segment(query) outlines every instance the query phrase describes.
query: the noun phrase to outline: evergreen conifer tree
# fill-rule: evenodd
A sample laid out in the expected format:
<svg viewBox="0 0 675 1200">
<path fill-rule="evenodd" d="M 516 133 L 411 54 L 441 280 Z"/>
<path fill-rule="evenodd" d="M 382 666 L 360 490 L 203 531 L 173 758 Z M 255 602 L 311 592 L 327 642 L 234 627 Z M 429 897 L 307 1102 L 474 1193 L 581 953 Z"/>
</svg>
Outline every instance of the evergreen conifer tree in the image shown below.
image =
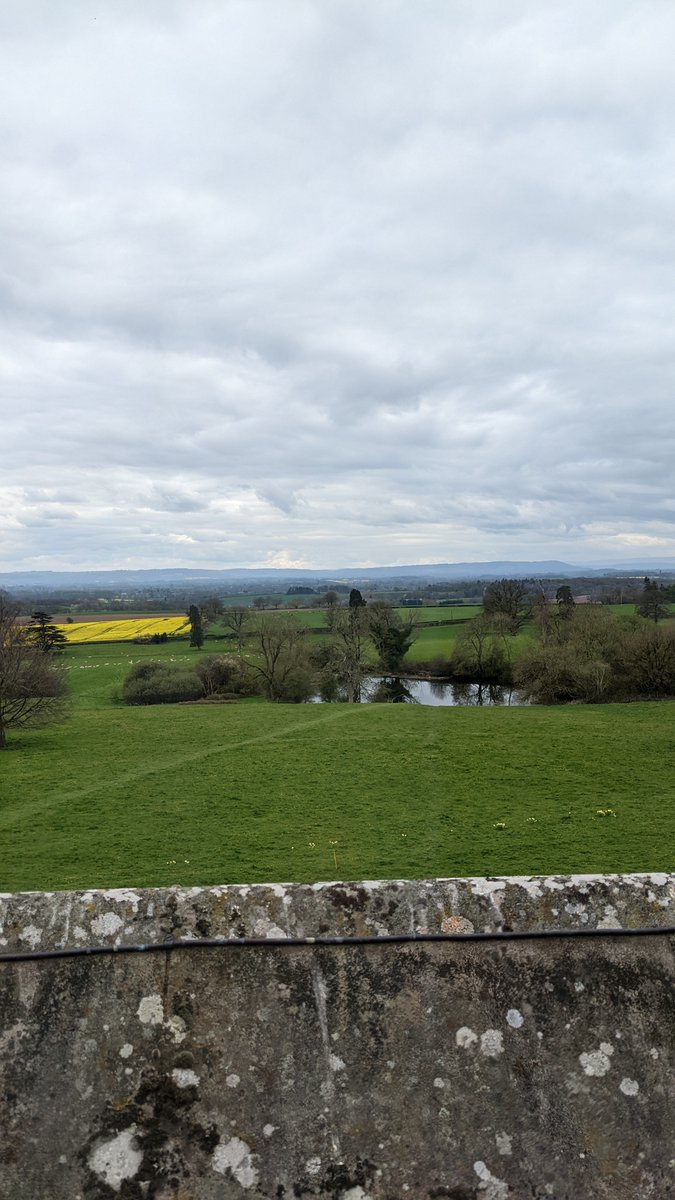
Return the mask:
<svg viewBox="0 0 675 1200">
<path fill-rule="evenodd" d="M 190 605 L 187 613 L 190 623 L 190 640 L 189 645 L 193 648 L 201 649 L 204 643 L 204 632 L 202 619 L 199 607 L 193 604 Z"/>
</svg>

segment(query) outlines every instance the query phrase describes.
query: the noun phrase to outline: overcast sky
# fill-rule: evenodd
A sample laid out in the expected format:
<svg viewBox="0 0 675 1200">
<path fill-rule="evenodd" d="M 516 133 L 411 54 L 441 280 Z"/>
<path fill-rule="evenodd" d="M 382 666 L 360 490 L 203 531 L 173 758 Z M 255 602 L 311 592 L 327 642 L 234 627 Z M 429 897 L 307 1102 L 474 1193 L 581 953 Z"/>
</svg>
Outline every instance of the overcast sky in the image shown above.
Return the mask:
<svg viewBox="0 0 675 1200">
<path fill-rule="evenodd" d="M 516 558 L 588 562 L 675 554 L 675 6 L 671 0 L 82 0 L 2 0 L 0 15 L 0 570 L 112 567 L 275 565 L 332 566 Z"/>
</svg>

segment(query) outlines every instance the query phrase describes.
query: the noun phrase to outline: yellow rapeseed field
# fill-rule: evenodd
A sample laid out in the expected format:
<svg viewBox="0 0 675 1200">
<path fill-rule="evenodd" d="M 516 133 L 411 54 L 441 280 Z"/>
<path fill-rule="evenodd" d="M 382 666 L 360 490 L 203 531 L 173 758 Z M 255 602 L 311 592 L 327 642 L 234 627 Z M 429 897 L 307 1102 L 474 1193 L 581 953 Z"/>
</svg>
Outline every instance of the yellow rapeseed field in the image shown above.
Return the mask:
<svg viewBox="0 0 675 1200">
<path fill-rule="evenodd" d="M 183 616 L 153 617 L 67 624 L 59 626 L 69 643 L 77 644 L 82 643 L 131 641 L 140 637 L 149 637 L 156 634 L 166 633 L 169 637 L 181 633 L 187 633 L 190 627 L 187 618 Z"/>
</svg>

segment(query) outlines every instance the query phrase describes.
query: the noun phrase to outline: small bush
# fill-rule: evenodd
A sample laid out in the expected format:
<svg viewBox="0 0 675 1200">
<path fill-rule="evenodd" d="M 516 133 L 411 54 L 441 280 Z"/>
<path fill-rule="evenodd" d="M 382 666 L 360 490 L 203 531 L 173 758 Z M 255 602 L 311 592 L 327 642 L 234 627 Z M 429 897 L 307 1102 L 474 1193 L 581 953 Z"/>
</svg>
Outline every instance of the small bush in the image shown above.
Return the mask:
<svg viewBox="0 0 675 1200">
<path fill-rule="evenodd" d="M 203 696 L 203 685 L 196 673 L 167 663 L 150 661 L 136 664 L 127 675 L 122 688 L 122 697 L 126 704 L 139 705 L 173 703 L 198 700 Z"/>
<path fill-rule="evenodd" d="M 316 680 L 312 671 L 303 663 L 299 662 L 294 664 L 285 674 L 277 689 L 277 700 L 287 703 L 304 703 L 308 701 L 316 689 Z"/>
<path fill-rule="evenodd" d="M 516 666 L 516 685 L 522 692 L 525 698 L 544 704 L 565 703 L 576 698 L 574 675 L 567 661 L 568 657 L 561 647 L 532 643 L 522 654 Z"/>
<path fill-rule="evenodd" d="M 251 695 L 256 693 L 257 688 L 247 664 L 237 655 L 207 655 L 199 660 L 194 669 L 202 684 L 203 693 L 205 697 L 224 694 L 235 695 Z"/>
</svg>

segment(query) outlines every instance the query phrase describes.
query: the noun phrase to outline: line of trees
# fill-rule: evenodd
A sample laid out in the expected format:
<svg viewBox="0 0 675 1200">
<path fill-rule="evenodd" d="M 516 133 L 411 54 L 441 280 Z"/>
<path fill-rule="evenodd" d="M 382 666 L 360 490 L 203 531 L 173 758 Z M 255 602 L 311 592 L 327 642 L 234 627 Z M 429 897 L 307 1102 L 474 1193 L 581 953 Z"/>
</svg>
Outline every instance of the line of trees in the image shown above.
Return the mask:
<svg viewBox="0 0 675 1200">
<path fill-rule="evenodd" d="M 251 665 L 263 683 L 265 694 L 272 699 L 305 699 L 318 689 L 324 699 L 344 699 L 351 703 L 360 701 L 364 677 L 371 668 L 372 646 L 376 650 L 380 667 L 392 675 L 401 668 L 402 661 L 413 641 L 413 620 L 402 620 L 391 605 L 381 602 L 367 606 L 358 589 L 352 589 L 347 606 L 334 605 L 329 608 L 331 640 L 313 649 L 308 646 L 307 631 L 290 617 L 260 618 L 251 629 L 251 637 L 256 653 Z"/>
<path fill-rule="evenodd" d="M 637 615 L 614 615 L 609 608 L 599 605 L 576 605 L 568 586 L 558 587 L 553 604 L 542 593 L 529 599 L 521 597 L 518 610 L 513 603 L 513 594 L 504 592 L 505 607 L 491 606 L 463 627 L 446 670 L 451 677 L 512 684 L 522 690 L 524 697 L 541 703 L 592 702 L 675 696 L 675 623 L 659 623 L 671 612 L 660 587 L 653 588 L 647 579 Z M 525 644 L 517 644 L 515 635 L 522 630 L 525 607 L 533 629 Z"/>
<path fill-rule="evenodd" d="M 553 602 L 521 580 L 498 580 L 486 587 L 482 613 L 462 627 L 451 660 L 438 669 L 456 678 L 516 684 L 531 699 L 546 703 L 589 702 L 675 695 L 675 622 L 662 623 L 670 613 L 670 591 L 646 576 L 638 599 L 637 616 L 617 616 L 601 605 L 576 605 L 569 585 L 559 585 Z M 224 609 L 218 600 L 189 606 L 190 646 L 201 651 L 207 622 L 219 616 L 236 641 L 239 654 L 198 656 L 193 665 L 146 661 L 136 664 L 123 684 L 122 697 L 128 703 L 141 704 L 262 694 L 275 701 L 303 701 L 318 689 L 325 699 L 360 700 L 364 677 L 373 669 L 373 650 L 383 673 L 397 675 L 414 640 L 414 615 L 401 616 L 391 604 L 380 600 L 367 605 L 358 589 L 351 589 L 347 605 L 341 604 L 337 593 L 326 593 L 326 621 L 331 640 L 312 647 L 305 628 L 290 616 L 257 613 L 242 605 Z M 67 680 L 58 654 L 67 640 L 45 610 L 34 610 L 29 625 L 18 622 L 18 606 L 0 592 L 0 749 L 7 748 L 7 730 L 53 723 L 67 714 Z M 528 622 L 533 632 L 524 646 L 516 638 Z M 253 647 L 249 662 L 242 657 L 245 641 Z"/>
<path fill-rule="evenodd" d="M 514 669 L 514 681 L 529 698 L 546 704 L 575 701 L 596 702 L 641 698 L 660 698 L 675 695 L 675 628 L 672 624 L 660 625 L 654 617 L 648 624 L 641 616 L 618 617 L 602 606 L 576 606 L 569 615 L 540 608 L 535 615 L 535 634 L 519 657 Z"/>
<path fill-rule="evenodd" d="M 202 699 L 217 696 L 264 695 L 273 700 L 305 701 L 318 687 L 350 701 L 359 700 L 363 676 L 370 667 L 371 647 L 376 646 L 382 670 L 396 671 L 413 640 L 412 621 L 400 621 L 392 606 L 379 602 L 368 609 L 359 591 L 353 588 L 347 607 L 334 606 L 337 615 L 330 646 L 310 650 L 306 630 L 289 616 L 257 614 L 245 606 L 234 606 L 224 610 L 218 601 L 189 605 L 190 647 L 202 650 L 207 622 L 219 616 L 236 640 L 239 654 L 200 656 L 194 665 L 150 660 L 135 664 L 123 684 L 119 697 L 132 704 L 149 704 Z M 6 748 L 8 730 L 46 725 L 61 719 L 68 711 L 66 673 L 58 656 L 68 640 L 46 611 L 36 610 L 27 624 L 20 616 L 19 606 L 0 592 L 0 749 Z M 242 654 L 245 641 L 249 640 L 254 653 L 247 663 Z"/>
<path fill-rule="evenodd" d="M 675 630 L 659 623 L 670 612 L 665 588 L 645 578 L 637 617 L 617 616 L 601 605 L 576 605 L 570 586 L 561 583 L 552 599 L 526 581 L 501 579 L 486 586 L 481 614 L 463 625 L 450 659 L 436 664 L 436 672 L 457 679 L 516 685 L 531 699 L 547 703 L 617 699 L 675 694 Z M 381 672 L 395 677 L 414 640 L 414 615 L 401 616 L 391 604 L 380 600 L 367 605 L 358 589 L 352 589 L 347 605 L 340 604 L 337 594 L 328 597 L 325 623 L 332 637 L 312 649 L 305 629 L 289 615 L 256 614 L 241 605 L 222 613 L 222 621 L 232 630 L 241 656 L 245 639 L 254 651 L 247 666 L 248 687 L 274 700 L 302 701 L 318 690 L 324 700 L 360 701 L 365 676 L 373 670 L 373 650 Z M 532 630 L 526 645 L 518 638 L 527 624 Z"/>
<path fill-rule="evenodd" d="M 181 700 L 196 700 L 215 695 L 263 695 L 272 701 L 302 702 L 318 690 L 324 698 L 359 702 L 364 678 L 372 668 L 373 647 L 382 671 L 395 675 L 414 640 L 413 618 L 402 618 L 390 604 L 380 601 L 367 606 L 358 589 L 352 589 L 347 606 L 332 605 L 331 640 L 316 646 L 308 636 L 308 630 L 290 615 L 256 614 L 241 605 L 222 611 L 221 620 L 236 638 L 239 654 L 201 656 L 195 665 L 144 662 L 135 665 L 124 682 L 120 698 L 131 704 L 163 703 Z M 190 646 L 200 650 L 204 643 L 204 614 L 193 604 L 188 611 L 191 627 Z M 245 641 L 252 651 L 246 661 L 242 656 Z"/>
</svg>

